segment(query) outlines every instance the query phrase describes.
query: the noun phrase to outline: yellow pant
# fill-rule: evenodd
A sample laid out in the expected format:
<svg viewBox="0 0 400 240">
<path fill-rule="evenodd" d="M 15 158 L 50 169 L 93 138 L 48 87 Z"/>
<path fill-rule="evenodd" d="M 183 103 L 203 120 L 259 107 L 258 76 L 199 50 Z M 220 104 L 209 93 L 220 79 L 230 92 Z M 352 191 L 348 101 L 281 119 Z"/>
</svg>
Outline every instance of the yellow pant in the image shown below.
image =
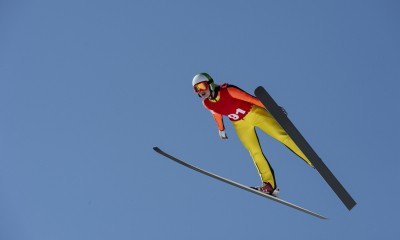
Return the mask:
<svg viewBox="0 0 400 240">
<path fill-rule="evenodd" d="M 245 147 L 249 152 L 255 164 L 263 182 L 269 182 L 273 188 L 276 188 L 275 178 L 273 170 L 263 153 L 255 130 L 255 126 L 259 128 L 269 135 L 285 145 L 312 167 L 312 164 L 292 140 L 271 114 L 265 109 L 255 105 L 254 104 L 249 113 L 241 120 L 232 122 L 239 138 Z"/>
</svg>

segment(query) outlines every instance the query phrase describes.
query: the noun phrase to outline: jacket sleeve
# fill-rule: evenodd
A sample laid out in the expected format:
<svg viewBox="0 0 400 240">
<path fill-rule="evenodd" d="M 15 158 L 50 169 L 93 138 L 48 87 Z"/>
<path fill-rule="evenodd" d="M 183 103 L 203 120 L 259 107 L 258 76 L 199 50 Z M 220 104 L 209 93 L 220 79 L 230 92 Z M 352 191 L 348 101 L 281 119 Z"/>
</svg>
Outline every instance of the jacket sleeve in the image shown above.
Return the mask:
<svg viewBox="0 0 400 240">
<path fill-rule="evenodd" d="M 237 99 L 238 99 L 251 103 L 260 107 L 265 108 L 265 107 L 261 102 L 260 100 L 244 91 L 239 88 L 235 86 L 231 86 L 227 88 L 228 93 L 233 97 Z"/>
<path fill-rule="evenodd" d="M 225 130 L 224 124 L 223 121 L 223 116 L 220 114 L 216 113 L 212 111 L 211 112 L 216 122 L 219 130 L 221 131 Z"/>
</svg>

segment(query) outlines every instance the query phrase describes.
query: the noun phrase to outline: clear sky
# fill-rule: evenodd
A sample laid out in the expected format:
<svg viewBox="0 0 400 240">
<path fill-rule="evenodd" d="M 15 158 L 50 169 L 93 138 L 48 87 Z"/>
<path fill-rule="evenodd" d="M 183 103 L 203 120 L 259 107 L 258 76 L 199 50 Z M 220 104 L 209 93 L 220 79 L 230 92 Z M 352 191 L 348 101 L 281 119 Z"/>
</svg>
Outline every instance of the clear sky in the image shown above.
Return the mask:
<svg viewBox="0 0 400 240">
<path fill-rule="evenodd" d="M 0 0 L 0 239 L 15 240 L 192 239 L 374 239 L 399 239 L 399 181 L 400 153 L 398 144 L 400 113 L 398 106 L 400 70 L 400 5 L 398 1 L 226 1 L 80 0 L 61 1 L 47 0 Z M 324 221 L 215 180 L 181 166 L 154 152 L 152 147 L 156 146 L 194 165 L 247 185 L 258 185 L 260 181 L 251 158 L 239 141 L 229 120 L 225 119 L 229 141 L 220 141 L 215 121 L 192 90 L 191 81 L 196 72 L 208 72 L 217 83 L 229 82 L 251 93 L 262 84 L 286 111 L 291 119 L 331 170 L 359 204 L 349 212 L 317 172 L 309 167 L 283 146 L 265 134 L 259 133 L 261 144 L 275 171 L 282 198 L 329 217 Z"/>
</svg>

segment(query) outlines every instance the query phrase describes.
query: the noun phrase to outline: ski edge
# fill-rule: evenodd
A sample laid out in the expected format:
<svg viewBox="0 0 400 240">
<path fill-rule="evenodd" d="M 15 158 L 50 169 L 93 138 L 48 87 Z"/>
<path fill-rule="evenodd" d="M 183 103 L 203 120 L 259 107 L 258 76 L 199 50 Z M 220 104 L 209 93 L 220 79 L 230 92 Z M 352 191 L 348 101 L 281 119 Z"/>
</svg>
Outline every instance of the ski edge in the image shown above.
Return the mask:
<svg viewBox="0 0 400 240">
<path fill-rule="evenodd" d="M 162 155 L 174 161 L 191 169 L 196 171 L 213 178 L 226 183 L 237 187 L 247 191 L 258 195 L 264 197 L 292 208 L 308 214 L 313 216 L 324 220 L 328 219 L 328 218 L 324 216 L 304 208 L 284 200 L 261 192 L 251 188 L 245 185 L 238 183 L 234 181 L 220 176 L 197 167 L 183 161 L 165 152 L 158 147 L 153 147 L 153 150 Z"/>
</svg>

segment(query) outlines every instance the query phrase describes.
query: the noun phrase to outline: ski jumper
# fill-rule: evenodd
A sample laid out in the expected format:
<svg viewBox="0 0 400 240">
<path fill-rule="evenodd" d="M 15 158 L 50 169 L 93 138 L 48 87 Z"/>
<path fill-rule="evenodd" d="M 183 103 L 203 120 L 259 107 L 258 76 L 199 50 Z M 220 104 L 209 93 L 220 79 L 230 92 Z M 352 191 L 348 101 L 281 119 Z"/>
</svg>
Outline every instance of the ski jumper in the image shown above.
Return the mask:
<svg viewBox="0 0 400 240">
<path fill-rule="evenodd" d="M 255 97 L 233 85 L 224 84 L 219 87 L 219 90 L 215 99 L 204 99 L 203 104 L 212 114 L 218 126 L 218 130 L 224 130 L 223 116 L 227 116 L 231 120 L 239 138 L 243 145 L 249 152 L 263 182 L 269 182 L 275 190 L 276 187 L 274 172 L 271 166 L 262 151 L 255 129 L 256 126 L 269 135 L 285 145 L 307 163 L 312 166 L 310 162 L 289 136 L 269 112 L 265 108 L 261 102 Z"/>
</svg>

